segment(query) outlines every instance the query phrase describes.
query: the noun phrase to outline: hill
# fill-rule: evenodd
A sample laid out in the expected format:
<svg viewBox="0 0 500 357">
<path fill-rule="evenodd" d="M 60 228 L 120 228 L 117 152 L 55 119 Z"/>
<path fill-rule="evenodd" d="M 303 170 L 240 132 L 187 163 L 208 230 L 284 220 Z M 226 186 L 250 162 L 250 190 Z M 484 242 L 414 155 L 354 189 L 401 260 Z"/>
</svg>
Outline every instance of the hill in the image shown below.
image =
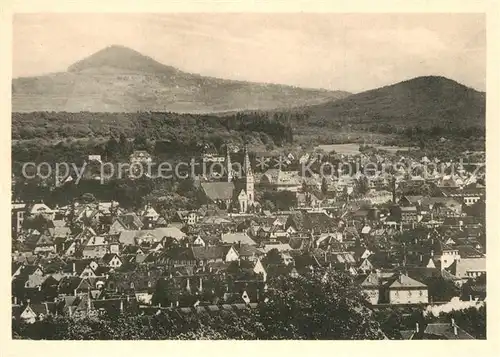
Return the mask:
<svg viewBox="0 0 500 357">
<path fill-rule="evenodd" d="M 12 107 L 14 112 L 53 111 L 80 112 L 78 111 L 111 112 L 161 111 L 204 113 L 254 109 L 264 110 L 317 104 L 346 97 L 348 92 L 298 88 L 284 85 L 256 83 L 228 80 L 188 73 L 160 63 L 138 52 L 122 46 L 110 46 L 70 66 L 67 71 L 34 77 L 17 78 L 12 80 Z"/>
<path fill-rule="evenodd" d="M 354 127 L 367 127 L 374 130 L 386 127 L 388 131 L 398 128 L 420 127 L 425 128 L 437 126 L 447 128 L 456 128 L 473 126 L 485 128 L 485 94 L 446 78 L 437 76 L 426 76 L 416 78 L 384 87 L 355 94 L 343 99 L 311 106 L 304 109 L 309 115 L 309 123 L 324 126 L 341 126 L 350 125 Z"/>
</svg>

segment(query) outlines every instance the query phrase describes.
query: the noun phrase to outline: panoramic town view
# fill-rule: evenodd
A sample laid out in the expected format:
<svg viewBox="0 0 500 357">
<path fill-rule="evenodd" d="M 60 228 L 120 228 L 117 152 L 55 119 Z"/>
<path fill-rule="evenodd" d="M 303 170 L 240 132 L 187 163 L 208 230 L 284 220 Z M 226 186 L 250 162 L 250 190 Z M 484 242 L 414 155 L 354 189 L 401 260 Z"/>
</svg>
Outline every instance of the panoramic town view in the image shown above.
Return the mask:
<svg viewBox="0 0 500 357">
<path fill-rule="evenodd" d="M 40 340 L 445 340 L 486 339 L 486 258 L 485 71 L 486 35 L 484 14 L 393 14 L 185 14 L 25 14 L 13 16 L 11 266 L 12 339 Z"/>
</svg>

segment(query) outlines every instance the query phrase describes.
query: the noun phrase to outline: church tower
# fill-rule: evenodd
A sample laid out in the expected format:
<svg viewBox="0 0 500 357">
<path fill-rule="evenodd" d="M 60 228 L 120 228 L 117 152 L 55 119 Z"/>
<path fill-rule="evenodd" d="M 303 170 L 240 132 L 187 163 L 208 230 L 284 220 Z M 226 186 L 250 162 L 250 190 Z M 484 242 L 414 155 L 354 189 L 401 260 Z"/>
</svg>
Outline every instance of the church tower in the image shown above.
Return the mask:
<svg viewBox="0 0 500 357">
<path fill-rule="evenodd" d="M 245 183 L 246 186 L 245 189 L 248 199 L 248 204 L 250 205 L 254 203 L 254 178 L 250 162 L 247 145 L 245 145 L 244 161 L 243 166 L 244 167 Z"/>
<path fill-rule="evenodd" d="M 231 161 L 230 156 L 230 149 L 228 144 L 226 147 L 227 152 L 226 157 L 226 164 L 227 176 L 227 180 L 228 182 L 232 182 L 233 177 L 233 173 Z"/>
</svg>

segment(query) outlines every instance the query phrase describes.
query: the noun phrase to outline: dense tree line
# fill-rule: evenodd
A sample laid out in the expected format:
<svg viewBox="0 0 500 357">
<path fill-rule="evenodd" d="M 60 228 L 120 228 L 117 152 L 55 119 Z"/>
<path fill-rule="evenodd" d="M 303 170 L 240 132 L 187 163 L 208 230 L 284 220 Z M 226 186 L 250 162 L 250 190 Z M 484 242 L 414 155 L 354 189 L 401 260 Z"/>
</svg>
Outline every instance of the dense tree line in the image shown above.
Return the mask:
<svg viewBox="0 0 500 357">
<path fill-rule="evenodd" d="M 142 135 L 149 139 L 195 143 L 208 139 L 231 136 L 234 132 L 245 133 L 263 133 L 267 135 L 278 145 L 287 142 L 291 142 L 293 138 L 291 127 L 278 117 L 258 112 L 242 113 L 226 116 L 182 114 L 157 112 L 120 113 L 103 113 L 81 112 L 77 113 L 61 112 L 34 112 L 30 113 L 12 113 L 12 139 L 54 139 L 120 136 L 121 133 L 127 137 L 132 138 Z"/>
</svg>

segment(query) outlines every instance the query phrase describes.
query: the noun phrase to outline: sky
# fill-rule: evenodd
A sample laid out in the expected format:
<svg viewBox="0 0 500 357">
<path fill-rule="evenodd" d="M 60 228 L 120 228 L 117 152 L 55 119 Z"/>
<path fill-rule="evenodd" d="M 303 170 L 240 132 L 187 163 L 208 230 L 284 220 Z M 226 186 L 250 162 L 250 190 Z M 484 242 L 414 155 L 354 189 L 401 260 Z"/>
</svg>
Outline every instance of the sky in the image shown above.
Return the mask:
<svg viewBox="0 0 500 357">
<path fill-rule="evenodd" d="M 387 14 L 325 14 L 221 13 L 199 14 L 188 13 L 170 14 L 51 14 L 15 14 L 13 21 L 13 77 L 22 77 L 64 71 L 73 63 L 110 45 L 123 45 L 147 55 L 164 64 L 173 66 L 188 72 L 223 78 L 356 92 L 367 90 L 423 75 L 437 75 L 444 76 L 479 90 L 486 90 L 486 23 L 484 14 Z"/>
</svg>

